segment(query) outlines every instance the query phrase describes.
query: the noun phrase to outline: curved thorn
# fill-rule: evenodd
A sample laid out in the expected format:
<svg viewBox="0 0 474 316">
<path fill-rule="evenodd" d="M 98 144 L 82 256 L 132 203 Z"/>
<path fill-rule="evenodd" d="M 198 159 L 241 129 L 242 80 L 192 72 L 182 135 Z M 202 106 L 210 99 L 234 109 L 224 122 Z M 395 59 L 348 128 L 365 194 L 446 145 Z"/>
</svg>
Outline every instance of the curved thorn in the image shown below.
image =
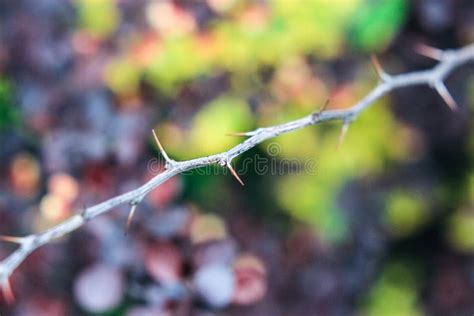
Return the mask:
<svg viewBox="0 0 474 316">
<path fill-rule="evenodd" d="M 172 164 L 173 160 L 169 158 L 169 157 L 163 147 L 157 136 L 157 135 L 154 129 L 152 129 L 152 132 L 156 143 L 159 149 L 161 154 L 164 158 L 169 164 Z"/>
<path fill-rule="evenodd" d="M 232 174 L 241 185 L 244 186 L 244 183 L 243 182 L 237 173 L 231 165 L 230 162 L 227 162 L 227 166 L 230 171 Z"/>
<path fill-rule="evenodd" d="M 458 106 L 456 102 L 452 96 L 444 83 L 440 81 L 436 83 L 434 87 L 439 94 L 443 99 L 450 109 L 454 111 L 458 109 Z"/>
<path fill-rule="evenodd" d="M 388 80 L 390 77 L 383 69 L 380 62 L 376 56 L 377 55 L 371 54 L 370 57 L 372 65 L 377 75 L 381 81 L 388 81 Z"/>
</svg>

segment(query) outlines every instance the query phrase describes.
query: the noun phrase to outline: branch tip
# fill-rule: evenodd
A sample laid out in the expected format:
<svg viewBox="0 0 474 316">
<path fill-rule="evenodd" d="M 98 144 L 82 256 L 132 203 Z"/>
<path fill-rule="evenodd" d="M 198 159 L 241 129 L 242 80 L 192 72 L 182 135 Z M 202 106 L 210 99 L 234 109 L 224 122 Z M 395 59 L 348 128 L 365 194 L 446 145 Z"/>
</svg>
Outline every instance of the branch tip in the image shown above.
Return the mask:
<svg viewBox="0 0 474 316">
<path fill-rule="evenodd" d="M 442 50 L 432 47 L 422 43 L 415 45 L 415 49 L 417 53 L 421 55 L 435 60 L 440 61 L 443 59 L 444 53 Z"/>
<path fill-rule="evenodd" d="M 441 96 L 446 104 L 451 110 L 455 111 L 459 108 L 456 102 L 443 82 L 437 82 L 434 86 L 439 95 Z"/>
<path fill-rule="evenodd" d="M 244 186 L 244 183 L 239 176 L 235 170 L 230 163 L 231 162 L 227 162 L 227 164 L 226 164 L 228 169 L 229 169 L 232 174 L 241 185 Z"/>
</svg>

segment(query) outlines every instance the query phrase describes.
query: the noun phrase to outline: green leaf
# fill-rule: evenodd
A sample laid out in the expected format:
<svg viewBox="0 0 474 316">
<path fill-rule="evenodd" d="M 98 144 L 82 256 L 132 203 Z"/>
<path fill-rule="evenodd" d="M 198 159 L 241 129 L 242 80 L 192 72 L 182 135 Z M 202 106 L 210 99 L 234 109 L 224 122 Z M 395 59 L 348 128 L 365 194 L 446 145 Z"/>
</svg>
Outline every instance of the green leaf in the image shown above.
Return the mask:
<svg viewBox="0 0 474 316">
<path fill-rule="evenodd" d="M 115 0 L 77 0 L 79 21 L 80 26 L 98 37 L 105 37 L 114 32 L 118 24 L 119 18 L 119 12 Z"/>
<path fill-rule="evenodd" d="M 207 155 L 217 153 L 226 150 L 240 142 L 242 140 L 225 134 L 237 131 L 245 131 L 251 127 L 253 119 L 247 104 L 243 100 L 236 98 L 226 96 L 218 99 L 210 103 L 206 106 L 197 114 L 193 120 L 190 135 L 189 149 L 196 155 Z"/>
<path fill-rule="evenodd" d="M 19 114 L 16 108 L 12 106 L 11 92 L 11 88 L 9 83 L 7 80 L 0 78 L 0 129 L 4 129 L 16 125 L 19 121 Z"/>
<path fill-rule="evenodd" d="M 352 22 L 349 28 L 349 32 L 348 41 L 355 47 L 367 51 L 381 50 L 387 46 L 403 25 L 407 14 L 407 2 L 404 0 L 385 0 L 377 1 L 365 0 L 360 5 L 358 11 L 354 14 Z"/>
</svg>

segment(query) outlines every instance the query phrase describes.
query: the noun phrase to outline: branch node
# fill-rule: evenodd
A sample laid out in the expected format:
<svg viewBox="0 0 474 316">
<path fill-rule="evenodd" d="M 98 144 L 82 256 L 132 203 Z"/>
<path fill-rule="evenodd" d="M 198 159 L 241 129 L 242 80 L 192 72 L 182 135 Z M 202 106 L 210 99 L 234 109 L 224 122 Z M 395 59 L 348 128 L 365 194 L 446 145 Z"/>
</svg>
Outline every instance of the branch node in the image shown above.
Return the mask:
<svg viewBox="0 0 474 316">
<path fill-rule="evenodd" d="M 372 65 L 380 81 L 385 82 L 389 81 L 391 78 L 391 76 L 386 72 L 385 71 L 381 65 L 381 64 L 379 60 L 376 55 L 372 54 L 370 55 Z"/>
<path fill-rule="evenodd" d="M 152 132 L 156 143 L 159 149 L 161 154 L 165 160 L 165 169 L 168 169 L 173 166 L 176 162 L 170 158 L 164 149 L 161 143 L 158 138 L 156 133 L 154 129 L 152 129 Z"/>
<path fill-rule="evenodd" d="M 87 208 L 85 205 L 81 208 L 80 213 L 81 217 L 85 220 L 83 221 L 89 221 L 91 217 L 90 217 L 87 212 Z"/>
<path fill-rule="evenodd" d="M 415 49 L 417 53 L 421 55 L 435 60 L 440 61 L 444 58 L 445 54 L 446 53 L 441 50 L 421 43 L 415 46 Z"/>
<path fill-rule="evenodd" d="M 456 102 L 450 93 L 445 84 L 441 81 L 436 81 L 433 86 L 441 97 L 442 97 L 447 106 L 452 110 L 455 111 L 459 108 Z"/>
<path fill-rule="evenodd" d="M 324 112 L 328 105 L 330 100 L 329 101 L 329 97 L 318 110 L 312 113 L 312 115 L 313 123 L 317 123 L 316 122 L 320 117 L 323 112 Z"/>
</svg>

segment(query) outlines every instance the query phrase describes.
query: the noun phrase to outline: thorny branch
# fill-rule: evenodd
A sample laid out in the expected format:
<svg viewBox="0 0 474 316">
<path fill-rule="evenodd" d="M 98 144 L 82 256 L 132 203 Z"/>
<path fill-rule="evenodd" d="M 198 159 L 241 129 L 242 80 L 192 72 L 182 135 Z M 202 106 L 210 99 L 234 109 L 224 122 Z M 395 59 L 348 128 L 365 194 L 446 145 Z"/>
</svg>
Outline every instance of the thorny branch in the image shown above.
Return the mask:
<svg viewBox="0 0 474 316">
<path fill-rule="evenodd" d="M 19 247 L 0 263 L 0 284 L 3 288 L 5 297 L 12 298 L 12 293 L 9 278 L 13 272 L 34 250 L 48 243 L 77 229 L 93 218 L 111 210 L 116 207 L 128 203 L 131 207 L 131 213 L 128 220 L 128 224 L 137 206 L 148 193 L 172 177 L 186 171 L 217 163 L 230 169 L 231 173 L 242 184 L 244 184 L 230 164 L 234 158 L 266 140 L 289 132 L 326 121 L 339 120 L 343 123 L 339 143 L 347 132 L 349 126 L 359 114 L 380 98 L 389 92 L 399 88 L 420 85 L 427 85 L 436 90 L 450 108 L 454 110 L 458 107 L 445 85 L 444 80 L 457 67 L 474 60 L 474 43 L 460 49 L 444 51 L 423 45 L 418 46 L 418 53 L 440 62 L 432 69 L 391 76 L 384 71 L 376 58 L 372 56 L 372 62 L 380 80 L 378 84 L 361 100 L 350 108 L 339 110 L 320 110 L 299 119 L 282 124 L 263 128 L 259 128 L 253 131 L 232 134 L 238 136 L 248 136 L 246 140 L 227 151 L 205 157 L 184 161 L 175 161 L 169 158 L 154 132 L 154 136 L 161 153 L 166 161 L 165 171 L 159 174 L 137 189 L 112 198 L 97 205 L 86 208 L 80 213 L 43 232 L 22 237 L 3 236 L 0 240 L 17 243 Z"/>
</svg>

